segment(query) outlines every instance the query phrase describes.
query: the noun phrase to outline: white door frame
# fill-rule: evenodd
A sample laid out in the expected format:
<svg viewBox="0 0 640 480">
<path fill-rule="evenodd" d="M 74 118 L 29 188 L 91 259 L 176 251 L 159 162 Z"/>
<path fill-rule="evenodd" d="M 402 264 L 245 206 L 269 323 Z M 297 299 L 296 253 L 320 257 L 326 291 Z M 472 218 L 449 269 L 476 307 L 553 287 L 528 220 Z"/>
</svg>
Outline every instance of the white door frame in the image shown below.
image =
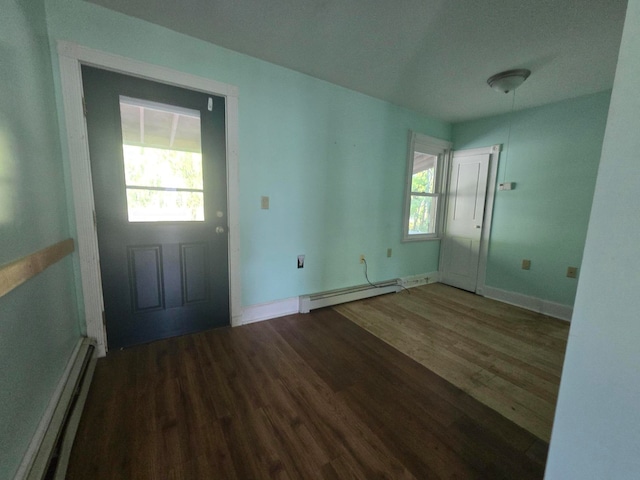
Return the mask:
<svg viewBox="0 0 640 480">
<path fill-rule="evenodd" d="M 454 153 L 464 152 L 467 155 L 482 155 L 486 154 L 490 155 L 490 160 L 485 201 L 483 222 L 480 243 L 478 271 L 475 293 L 484 296 L 485 285 L 492 217 L 497 179 L 497 175 L 501 145 L 497 144 L 492 146 L 473 149 L 451 151 L 451 160 Z M 444 247 L 446 232 L 447 210 L 449 207 L 448 202 L 443 213 L 444 219 L 443 235 L 442 236 L 439 261 L 439 270 L 441 273 L 444 263 Z M 453 162 L 449 161 L 449 170 Z M 447 180 L 450 176 L 450 170 L 447 174 Z M 448 198 L 448 190 L 445 197 Z"/>
<path fill-rule="evenodd" d="M 239 228 L 239 183 L 238 164 L 239 158 L 238 88 L 224 83 L 88 48 L 65 41 L 59 41 L 57 46 L 60 69 L 61 83 L 68 148 L 70 173 L 76 224 L 79 265 L 82 285 L 87 336 L 96 339 L 98 356 L 105 356 L 107 349 L 107 340 L 103 317 L 103 298 L 101 284 L 100 268 L 87 130 L 84 115 L 81 65 L 88 65 L 158 82 L 225 97 L 226 101 L 226 141 L 229 260 L 230 319 L 232 326 L 240 325 L 241 321 L 240 245 Z"/>
</svg>

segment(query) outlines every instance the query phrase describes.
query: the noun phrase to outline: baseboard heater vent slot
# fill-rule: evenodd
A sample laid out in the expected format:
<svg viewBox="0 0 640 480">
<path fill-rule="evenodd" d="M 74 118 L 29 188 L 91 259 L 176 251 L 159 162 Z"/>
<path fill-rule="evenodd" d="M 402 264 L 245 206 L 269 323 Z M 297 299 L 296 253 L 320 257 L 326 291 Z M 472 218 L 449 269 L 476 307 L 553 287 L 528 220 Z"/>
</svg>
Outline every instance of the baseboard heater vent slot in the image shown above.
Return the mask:
<svg viewBox="0 0 640 480">
<path fill-rule="evenodd" d="M 91 339 L 83 338 L 79 346 L 77 355 L 70 370 L 69 376 L 61 392 L 48 426 L 45 431 L 42 440 L 25 477 L 28 480 L 56 480 L 65 478 L 72 445 L 78 426 L 95 367 L 96 361 L 95 343 Z"/>
<path fill-rule="evenodd" d="M 375 286 L 366 284 L 342 289 L 335 290 L 309 295 L 304 295 L 300 297 L 300 313 L 308 313 L 314 309 L 330 306 L 390 293 L 397 293 L 402 288 L 399 284 L 399 280 L 396 279 L 383 282 L 375 283 Z"/>
</svg>

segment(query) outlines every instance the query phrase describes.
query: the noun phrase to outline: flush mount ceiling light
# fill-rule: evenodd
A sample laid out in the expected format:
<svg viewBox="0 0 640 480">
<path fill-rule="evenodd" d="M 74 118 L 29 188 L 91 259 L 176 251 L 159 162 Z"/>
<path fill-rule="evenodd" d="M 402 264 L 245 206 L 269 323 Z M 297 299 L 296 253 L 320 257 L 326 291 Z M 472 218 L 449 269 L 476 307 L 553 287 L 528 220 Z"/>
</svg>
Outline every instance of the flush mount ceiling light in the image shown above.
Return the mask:
<svg viewBox="0 0 640 480">
<path fill-rule="evenodd" d="M 531 71 L 527 69 L 515 69 L 498 73 L 490 77 L 487 81 L 488 85 L 493 89 L 499 92 L 506 93 L 516 89 L 518 87 L 528 78 L 531 73 Z"/>
</svg>

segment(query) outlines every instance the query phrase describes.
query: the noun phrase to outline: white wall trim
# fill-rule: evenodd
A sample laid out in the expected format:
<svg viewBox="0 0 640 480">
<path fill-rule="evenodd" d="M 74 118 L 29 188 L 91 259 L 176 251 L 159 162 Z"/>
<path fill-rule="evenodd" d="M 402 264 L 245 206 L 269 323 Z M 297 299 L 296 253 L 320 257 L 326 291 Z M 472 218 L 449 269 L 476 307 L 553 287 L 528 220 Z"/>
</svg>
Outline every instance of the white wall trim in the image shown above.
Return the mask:
<svg viewBox="0 0 640 480">
<path fill-rule="evenodd" d="M 497 144 L 487 148 L 468 150 L 465 152 L 474 152 L 479 149 L 486 153 L 488 149 L 491 154 L 487 187 L 487 191 L 485 201 L 485 209 L 483 221 L 478 268 L 478 274 L 476 284 L 476 293 L 480 295 L 484 295 L 485 287 L 486 273 L 487 269 L 492 221 L 492 215 L 494 206 L 498 167 L 501 145 Z"/>
<path fill-rule="evenodd" d="M 414 156 L 416 151 L 423 152 L 438 156 L 437 178 L 436 190 L 442 199 L 445 195 L 447 180 L 447 176 L 449 165 L 449 159 L 452 146 L 451 142 L 422 134 L 409 130 L 408 139 L 405 180 L 405 194 L 403 212 L 403 225 L 402 242 L 411 242 L 439 240 L 443 232 L 444 220 L 444 209 L 438 207 L 436 232 L 433 234 L 419 234 L 409 235 L 408 231 L 409 219 L 409 213 L 411 201 L 411 187 L 413 171 Z"/>
<path fill-rule="evenodd" d="M 26 477 L 36 457 L 53 416 L 69 378 L 84 339 L 81 337 L 78 341 L 71 354 L 64 370 L 43 414 L 14 478 L 14 480 L 22 480 Z"/>
<path fill-rule="evenodd" d="M 299 296 L 286 299 L 249 306 L 243 308 L 242 317 L 240 323 L 242 325 L 263 321 L 288 315 L 299 313 Z"/>
<path fill-rule="evenodd" d="M 402 277 L 398 279 L 398 284 L 405 288 L 414 288 L 423 285 L 435 283 L 439 283 L 440 275 L 438 271 L 427 273 L 414 275 Z"/>
<path fill-rule="evenodd" d="M 571 306 L 545 300 L 535 297 L 529 296 L 515 292 L 508 291 L 488 286 L 484 287 L 484 296 L 496 300 L 513 305 L 556 318 L 570 322 L 573 312 L 573 307 Z"/>
<path fill-rule="evenodd" d="M 240 325 L 242 321 L 240 268 L 239 197 L 239 147 L 238 88 L 224 83 L 88 48 L 65 41 L 58 41 L 58 50 L 71 179 L 77 229 L 78 250 L 85 311 L 87 335 L 96 340 L 98 356 L 105 356 L 107 349 L 107 339 L 102 319 L 103 301 L 101 286 L 97 235 L 94 224 L 94 203 L 86 126 L 82 104 L 83 89 L 80 65 L 89 65 L 129 75 L 226 97 L 226 117 L 229 255 L 230 319 L 232 326 Z"/>
</svg>

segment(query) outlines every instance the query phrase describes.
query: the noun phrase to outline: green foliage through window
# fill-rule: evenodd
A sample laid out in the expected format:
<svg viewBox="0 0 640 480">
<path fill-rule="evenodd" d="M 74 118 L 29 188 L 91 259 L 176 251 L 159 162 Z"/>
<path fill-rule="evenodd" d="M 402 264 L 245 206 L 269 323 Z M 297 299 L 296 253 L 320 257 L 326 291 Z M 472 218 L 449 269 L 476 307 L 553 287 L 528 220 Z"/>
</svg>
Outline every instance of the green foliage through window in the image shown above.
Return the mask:
<svg viewBox="0 0 640 480">
<path fill-rule="evenodd" d="M 409 222 L 409 234 L 431 234 L 436 232 L 436 214 L 437 198 L 432 196 L 411 195 L 411 200 Z"/>
<path fill-rule="evenodd" d="M 435 167 L 432 167 L 413 174 L 412 177 L 412 184 L 411 189 L 412 193 L 422 192 L 423 193 L 434 193 L 435 185 Z"/>
<path fill-rule="evenodd" d="M 129 221 L 204 221 L 204 205 L 202 159 L 201 153 L 127 145 L 123 145 L 126 189 Z"/>
<path fill-rule="evenodd" d="M 425 240 L 437 238 L 440 233 L 442 201 L 442 176 L 447 164 L 447 153 L 452 145 L 448 142 L 416 133 L 412 133 L 409 144 L 409 154 L 407 160 L 407 188 L 403 228 L 403 241 L 410 241 Z"/>
<path fill-rule="evenodd" d="M 420 171 L 413 173 L 411 181 L 411 197 L 409 223 L 409 235 L 422 234 L 430 234 L 435 233 L 436 227 L 436 214 L 437 198 L 430 196 L 435 192 L 436 158 L 425 154 L 417 153 L 414 156 L 414 170 L 416 162 L 428 160 L 430 166 Z"/>
</svg>

